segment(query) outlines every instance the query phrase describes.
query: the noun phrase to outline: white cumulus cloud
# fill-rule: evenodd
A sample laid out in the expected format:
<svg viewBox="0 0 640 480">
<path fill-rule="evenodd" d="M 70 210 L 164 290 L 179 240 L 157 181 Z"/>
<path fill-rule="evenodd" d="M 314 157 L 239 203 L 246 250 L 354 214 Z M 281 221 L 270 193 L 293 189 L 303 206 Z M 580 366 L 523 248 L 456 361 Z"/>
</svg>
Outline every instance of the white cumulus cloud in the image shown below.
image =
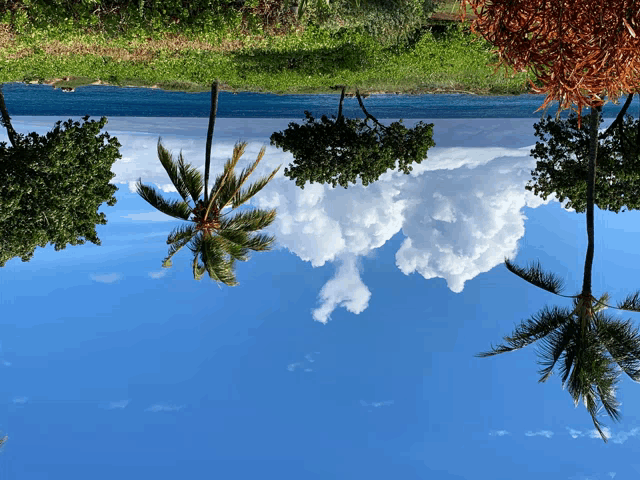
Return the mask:
<svg viewBox="0 0 640 480">
<path fill-rule="evenodd" d="M 346 188 L 307 183 L 303 191 L 280 170 L 275 177 L 249 204 L 262 208 L 277 208 L 277 218 L 266 231 L 276 236 L 278 244 L 314 267 L 336 261 L 336 274 L 319 292 L 319 306 L 311 312 L 314 319 L 326 323 L 335 309 L 341 306 L 358 315 L 367 308 L 371 293 L 362 281 L 356 259 L 372 254 L 400 231 L 405 238 L 395 256 L 397 268 L 405 274 L 417 273 L 426 279 L 443 278 L 452 292 L 461 293 L 466 282 L 502 263 L 504 259 L 517 253 L 518 242 L 524 235 L 524 207 L 534 208 L 556 200 L 552 195 L 545 201 L 524 189 L 536 162 L 529 152 L 537 141 L 532 126 L 539 119 L 433 119 L 436 146 L 429 150 L 427 158 L 408 175 L 398 171 L 389 171 L 365 188 L 360 181 Z M 141 119 L 119 118 L 110 122 L 110 129 L 122 144 L 123 159 L 115 163 L 113 183 L 128 184 L 130 192 L 135 192 L 135 184 L 139 177 L 145 185 L 154 185 L 164 192 L 176 192 L 158 158 L 156 146 L 159 135 L 163 137 L 163 145 L 177 157 L 182 148 L 185 160 L 203 172 L 207 119 L 174 119 L 169 126 L 163 119 Z M 246 140 L 248 145 L 239 165 L 241 169 L 256 158 L 261 147 L 266 144 L 266 155 L 251 178 L 261 178 L 282 163 L 284 168 L 293 161 L 293 155 L 270 145 L 269 138 L 274 131 L 284 130 L 291 120 L 300 123 L 302 119 L 235 119 L 217 125 L 211 160 L 212 181 L 221 171 L 237 140 Z M 131 214 L 128 218 L 139 220 L 172 220 L 158 212 Z M 421 120 L 406 120 L 405 124 L 409 129 Z M 389 124 L 397 119 L 381 119 L 382 123 Z"/>
<path fill-rule="evenodd" d="M 367 308 L 371 293 L 362 281 L 356 263 L 356 256 L 350 255 L 343 258 L 341 263 L 335 276 L 324 285 L 320 293 L 321 305 L 312 312 L 313 319 L 322 323 L 326 324 L 330 318 L 331 313 L 339 306 L 343 306 L 349 311 L 353 313 L 358 314 Z"/>
</svg>

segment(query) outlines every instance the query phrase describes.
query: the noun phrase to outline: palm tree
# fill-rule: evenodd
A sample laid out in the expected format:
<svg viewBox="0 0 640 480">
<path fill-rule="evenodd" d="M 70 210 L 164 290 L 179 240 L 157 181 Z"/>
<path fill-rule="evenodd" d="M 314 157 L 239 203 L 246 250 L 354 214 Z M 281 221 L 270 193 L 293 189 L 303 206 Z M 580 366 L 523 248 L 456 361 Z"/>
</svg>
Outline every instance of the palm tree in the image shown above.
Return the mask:
<svg viewBox="0 0 640 480">
<path fill-rule="evenodd" d="M 622 371 L 635 381 L 640 381 L 640 333 L 634 329 L 630 320 L 622 321 L 606 315 L 602 312 L 606 307 L 630 311 L 640 311 L 640 291 L 630 295 L 615 307 L 608 306 L 609 296 L 605 293 L 598 301 L 591 295 L 591 280 L 594 249 L 594 193 L 598 127 L 600 106 L 591 111 L 591 136 L 589 174 L 587 186 L 587 222 L 588 244 L 585 262 L 582 293 L 572 296 L 561 295 L 563 281 L 554 274 L 544 272 L 539 263 L 524 269 L 505 258 L 505 264 L 508 270 L 532 284 L 557 295 L 573 299 L 573 309 L 544 307 L 541 312 L 522 322 L 511 335 L 504 337 L 505 343 L 475 356 L 485 357 L 516 350 L 541 340 L 542 347 L 539 352 L 541 369 L 539 382 L 545 382 L 550 376 L 558 360 L 562 359 L 559 367 L 562 378 L 563 389 L 567 388 L 576 406 L 582 400 L 605 444 L 607 439 L 597 418 L 598 413 L 603 407 L 609 416 L 617 421 L 621 418 L 615 396 L 615 387 Z"/>
<path fill-rule="evenodd" d="M 191 164 L 185 164 L 181 152 L 177 162 L 158 140 L 158 156 L 171 181 L 182 198 L 182 201 L 164 199 L 154 188 L 142 184 L 140 178 L 136 186 L 138 194 L 156 209 L 172 217 L 188 221 L 193 224 L 176 228 L 168 237 L 167 242 L 170 246 L 169 253 L 162 263 L 164 268 L 172 267 L 171 257 L 187 244 L 194 255 L 193 264 L 194 279 L 200 280 L 205 271 L 217 282 L 232 286 L 238 285 L 233 269 L 236 260 L 247 261 L 249 250 L 258 251 L 269 250 L 275 239 L 271 236 L 251 233 L 267 227 L 276 219 L 276 209 L 244 211 L 228 218 L 230 212 L 222 213 L 223 209 L 229 207 L 233 210 L 244 204 L 272 180 L 280 166 L 267 177 L 262 178 L 245 189 L 240 189 L 262 159 L 266 149 L 262 147 L 255 162 L 237 177 L 233 170 L 245 150 L 246 142 L 236 144 L 231 159 L 226 162 L 223 173 L 218 176 L 212 188 L 212 194 L 209 199 L 208 185 L 211 145 L 217 107 L 218 85 L 216 80 L 212 86 L 212 104 L 207 138 L 204 186 L 204 197 L 200 198 L 203 188 L 202 175 Z M 193 208 L 189 203 L 190 198 L 194 204 Z"/>
</svg>

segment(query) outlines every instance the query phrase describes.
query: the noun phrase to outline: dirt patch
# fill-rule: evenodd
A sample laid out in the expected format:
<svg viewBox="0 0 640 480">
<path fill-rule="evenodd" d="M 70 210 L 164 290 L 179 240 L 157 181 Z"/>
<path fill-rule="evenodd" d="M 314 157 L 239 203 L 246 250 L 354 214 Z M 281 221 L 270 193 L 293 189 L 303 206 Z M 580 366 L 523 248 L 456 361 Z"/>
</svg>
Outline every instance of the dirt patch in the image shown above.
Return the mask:
<svg viewBox="0 0 640 480">
<path fill-rule="evenodd" d="M 257 43 L 263 40 L 262 36 L 253 37 L 249 43 L 239 39 L 226 40 L 214 45 L 209 42 L 191 39 L 182 34 L 170 33 L 164 33 L 162 37 L 158 39 L 148 38 L 129 42 L 128 46 L 112 46 L 108 40 L 105 45 L 94 45 L 77 42 L 63 42 L 56 40 L 45 43 L 40 48 L 48 55 L 58 56 L 69 55 L 84 55 L 91 54 L 103 57 L 110 57 L 115 60 L 123 61 L 146 62 L 153 60 L 157 53 L 161 51 L 178 52 L 190 49 L 203 51 L 222 52 L 236 51 L 251 44 Z M 6 27 L 0 26 L 0 43 L 3 47 L 0 52 L 15 45 L 15 39 Z M 5 60 L 14 60 L 33 54 L 34 48 L 24 47 L 14 52 L 4 54 Z"/>
</svg>

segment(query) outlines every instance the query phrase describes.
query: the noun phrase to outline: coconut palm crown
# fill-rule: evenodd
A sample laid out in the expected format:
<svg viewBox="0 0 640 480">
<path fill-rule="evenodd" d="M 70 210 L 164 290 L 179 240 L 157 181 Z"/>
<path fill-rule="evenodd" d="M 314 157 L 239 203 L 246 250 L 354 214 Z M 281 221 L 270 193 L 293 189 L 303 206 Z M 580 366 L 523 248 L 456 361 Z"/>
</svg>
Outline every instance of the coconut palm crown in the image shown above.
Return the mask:
<svg viewBox="0 0 640 480">
<path fill-rule="evenodd" d="M 277 210 L 247 210 L 228 217 L 230 211 L 221 213 L 227 206 L 233 210 L 244 204 L 271 181 L 281 166 L 277 168 L 268 176 L 260 179 L 246 188 L 241 188 L 261 160 L 265 152 L 265 146 L 261 150 L 255 162 L 236 176 L 234 169 L 245 149 L 247 142 L 235 144 L 232 158 L 225 163 L 223 173 L 218 176 L 211 190 L 210 199 L 206 187 L 204 198 L 200 198 L 203 191 L 203 177 L 192 165 L 185 164 L 181 151 L 177 162 L 173 160 L 171 153 L 164 148 L 159 138 L 158 145 L 158 157 L 183 201 L 165 199 L 152 187 L 142 184 L 140 178 L 136 185 L 138 194 L 156 209 L 172 217 L 189 221 L 189 225 L 178 227 L 168 237 L 169 253 L 163 262 L 163 267 L 171 267 L 171 257 L 187 244 L 194 255 L 193 264 L 194 278 L 199 281 L 206 270 L 212 280 L 231 286 L 237 285 L 234 270 L 234 261 L 247 261 L 249 251 L 264 251 L 270 249 L 275 239 L 271 236 L 251 233 L 267 227 L 275 220 Z M 195 206 L 189 205 L 190 199 Z"/>
<path fill-rule="evenodd" d="M 615 397 L 615 390 L 621 370 L 636 382 L 640 382 L 640 333 L 630 320 L 623 321 L 604 314 L 603 310 L 610 308 L 631 311 L 640 311 L 640 292 L 633 293 L 615 307 L 608 305 L 609 296 L 606 292 L 599 300 L 582 294 L 571 296 L 561 295 L 563 281 L 554 274 L 544 272 L 539 264 L 523 269 L 505 259 L 506 269 L 532 284 L 557 295 L 573 299 L 573 309 L 546 306 L 539 312 L 520 324 L 510 336 L 504 336 L 504 343 L 475 356 L 486 357 L 521 349 L 540 340 L 540 347 L 538 352 L 541 377 L 538 382 L 545 382 L 552 374 L 553 369 L 560 359 L 559 368 L 563 389 L 567 389 L 577 407 L 582 400 L 592 418 L 594 425 L 606 443 L 607 438 L 597 417 L 602 408 L 615 422 L 620 420 L 619 405 Z"/>
</svg>

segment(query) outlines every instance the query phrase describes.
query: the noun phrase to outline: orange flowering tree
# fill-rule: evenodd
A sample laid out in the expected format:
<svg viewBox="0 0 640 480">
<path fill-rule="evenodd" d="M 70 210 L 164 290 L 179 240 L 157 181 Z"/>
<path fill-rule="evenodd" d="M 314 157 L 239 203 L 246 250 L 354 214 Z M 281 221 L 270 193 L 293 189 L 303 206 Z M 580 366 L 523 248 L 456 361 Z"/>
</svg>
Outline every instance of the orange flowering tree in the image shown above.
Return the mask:
<svg viewBox="0 0 640 480">
<path fill-rule="evenodd" d="M 461 0 L 460 18 L 465 19 L 466 6 L 470 5 L 477 17 L 471 24 L 472 32 L 479 34 L 498 49 L 493 51 L 499 56 L 498 68 L 503 65 L 513 68 L 514 72 L 532 70 L 543 86 L 537 87 L 529 80 L 533 93 L 543 93 L 548 96 L 539 110 L 548 106 L 551 101 L 557 100 L 559 104 L 558 112 L 570 108 L 578 113 L 580 129 L 582 107 L 602 107 L 605 95 L 616 104 L 621 93 L 640 93 L 640 10 L 636 0 L 550 0 Z"/>
</svg>

